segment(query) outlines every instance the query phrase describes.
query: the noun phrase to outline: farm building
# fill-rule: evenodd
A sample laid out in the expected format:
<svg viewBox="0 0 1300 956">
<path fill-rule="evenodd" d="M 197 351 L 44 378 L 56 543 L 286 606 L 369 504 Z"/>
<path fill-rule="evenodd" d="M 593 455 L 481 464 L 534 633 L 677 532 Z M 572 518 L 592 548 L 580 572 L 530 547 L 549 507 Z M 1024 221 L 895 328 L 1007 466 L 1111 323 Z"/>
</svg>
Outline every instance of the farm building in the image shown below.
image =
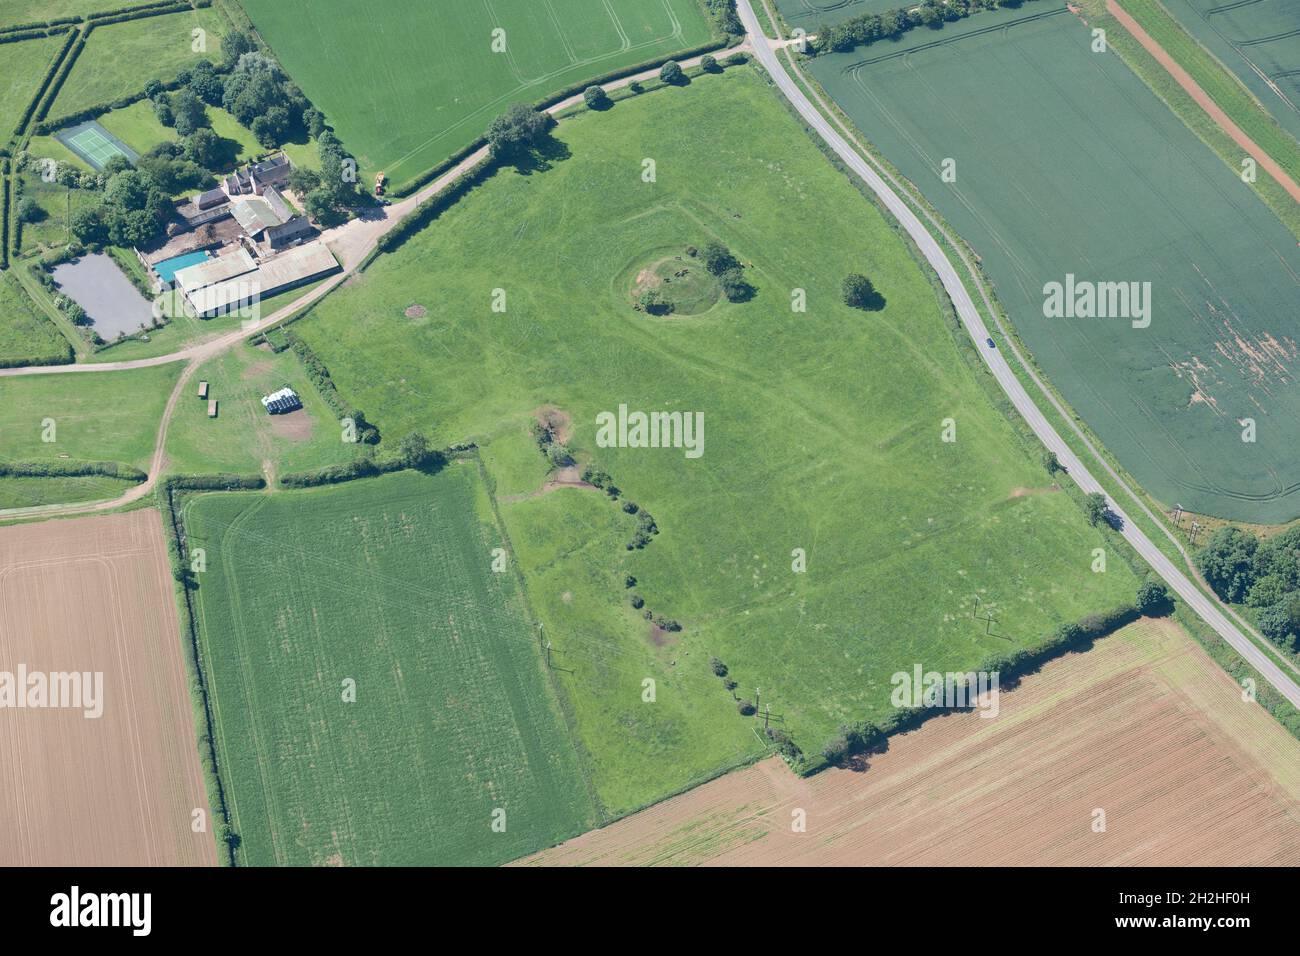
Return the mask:
<svg viewBox="0 0 1300 956">
<path fill-rule="evenodd" d="M 198 397 L 201 399 L 208 399 L 209 383 L 206 381 L 200 381 L 198 388 Z"/>
<path fill-rule="evenodd" d="M 308 218 L 296 214 L 273 187 L 267 187 L 262 195 L 236 199 L 231 202 L 232 212 L 244 233 L 269 251 L 283 248 L 310 235 L 314 231 Z"/>
<path fill-rule="evenodd" d="M 278 391 L 266 396 L 261 399 L 262 403 L 270 415 L 283 414 L 302 408 L 302 403 L 298 395 L 290 388 L 286 386 Z"/>
<path fill-rule="evenodd" d="M 175 285 L 192 299 L 194 293 L 206 288 L 257 270 L 257 263 L 249 253 L 241 247 L 226 255 L 204 260 L 175 271 Z"/>
<path fill-rule="evenodd" d="M 250 270 L 237 273 L 226 279 L 186 292 L 188 300 L 198 316 L 204 318 L 234 312 L 272 295 L 316 280 L 340 270 L 332 253 L 320 242 L 312 242 L 295 248 L 269 259 L 262 260 L 259 268 L 255 263 Z M 240 254 L 253 261 L 247 252 L 241 249 Z"/>
<path fill-rule="evenodd" d="M 285 154 L 281 153 L 262 162 L 240 168 L 223 179 L 221 189 L 232 199 L 241 196 L 253 195 L 261 196 L 268 187 L 279 187 L 285 183 L 292 168 L 292 164 Z"/>
<path fill-rule="evenodd" d="M 208 411 L 207 413 L 209 418 L 216 418 L 218 414 L 218 402 L 215 398 L 208 401 Z"/>
</svg>

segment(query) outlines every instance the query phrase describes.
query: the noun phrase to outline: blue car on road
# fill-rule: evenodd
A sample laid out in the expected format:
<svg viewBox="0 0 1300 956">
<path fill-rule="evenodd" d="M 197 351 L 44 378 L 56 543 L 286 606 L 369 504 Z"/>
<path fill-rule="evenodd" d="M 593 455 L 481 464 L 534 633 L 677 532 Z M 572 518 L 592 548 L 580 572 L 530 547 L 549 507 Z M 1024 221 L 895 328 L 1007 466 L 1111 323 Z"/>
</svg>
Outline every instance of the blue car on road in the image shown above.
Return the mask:
<svg viewBox="0 0 1300 956">
<path fill-rule="evenodd" d="M 991 337 L 986 338 L 986 343 L 989 348 L 994 349 L 996 348 L 994 341 Z"/>
</svg>

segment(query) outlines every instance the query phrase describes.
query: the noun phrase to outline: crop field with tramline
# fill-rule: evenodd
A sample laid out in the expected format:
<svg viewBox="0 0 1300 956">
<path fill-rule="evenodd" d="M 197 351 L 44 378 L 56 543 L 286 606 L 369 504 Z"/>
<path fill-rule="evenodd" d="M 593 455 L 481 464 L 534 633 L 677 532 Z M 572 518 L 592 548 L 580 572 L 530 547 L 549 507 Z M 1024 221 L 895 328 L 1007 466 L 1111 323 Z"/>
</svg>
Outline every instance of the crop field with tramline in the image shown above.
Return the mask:
<svg viewBox="0 0 1300 956">
<path fill-rule="evenodd" d="M 323 110 L 368 177 L 383 170 L 391 183 L 401 184 L 482 135 L 491 119 L 514 102 L 531 102 L 576 82 L 707 42 L 711 32 L 698 0 L 496 0 L 468 3 L 445 0 L 392 0 L 363 14 L 348 0 L 246 0 L 244 5 L 258 30 L 311 100 Z M 504 51 L 493 52 L 494 30 L 504 30 Z"/>
<path fill-rule="evenodd" d="M 249 864 L 489 864 L 503 862 L 592 826 L 596 817 L 577 754 L 566 733 L 514 572 L 492 573 L 493 549 L 503 545 L 473 463 L 460 462 L 433 476 L 410 472 L 309 491 L 263 494 L 221 493 L 190 498 L 184 513 L 190 548 L 206 552 L 207 570 L 199 574 L 196 607 L 216 727 L 216 741 L 242 861 Z M 493 829 L 494 811 L 504 811 L 504 833 Z"/>
<path fill-rule="evenodd" d="M 1254 522 L 1280 522 L 1300 515 L 1300 388 L 1300 334 L 1294 306 L 1300 293 L 1300 253 L 1295 239 L 1242 179 L 1189 131 L 1113 52 L 1092 52 L 1090 29 L 1065 10 L 1045 3 L 975 16 L 937 31 L 913 30 L 899 42 L 882 42 L 813 59 L 811 71 L 887 159 L 912 180 L 978 254 L 1018 332 L 1044 371 L 1115 456 L 1157 500 L 1205 513 Z M 1045 316 L 1045 285 L 1072 277 L 1084 282 L 1150 283 L 1149 326 L 1137 314 L 1090 318 Z M 955 163 L 955 182 L 940 178 L 948 159 Z M 1243 440 L 1252 421 L 1255 441 Z"/>
</svg>

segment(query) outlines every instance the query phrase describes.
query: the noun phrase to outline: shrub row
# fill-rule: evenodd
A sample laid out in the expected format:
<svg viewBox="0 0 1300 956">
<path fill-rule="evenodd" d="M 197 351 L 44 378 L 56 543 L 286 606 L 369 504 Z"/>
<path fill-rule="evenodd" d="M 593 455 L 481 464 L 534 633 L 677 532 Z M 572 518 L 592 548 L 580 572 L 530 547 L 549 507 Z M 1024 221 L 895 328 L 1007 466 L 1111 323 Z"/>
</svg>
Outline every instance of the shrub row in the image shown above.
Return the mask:
<svg viewBox="0 0 1300 956">
<path fill-rule="evenodd" d="M 192 696 L 202 713 L 203 729 L 199 736 L 199 750 L 209 801 L 221 818 L 215 829 L 219 841 L 226 845 L 225 864 L 236 865 L 235 849 L 239 842 L 231 827 L 229 811 L 216 754 L 213 718 L 207 683 L 202 663 L 188 567 L 185 560 L 186 548 L 184 531 L 176 507 L 176 492 L 184 490 L 223 490 L 237 488 L 261 488 L 266 485 L 261 476 L 216 475 L 212 476 L 180 476 L 163 479 L 159 488 L 169 553 L 174 577 L 182 584 L 181 591 L 184 610 L 182 621 L 188 640 L 184 642 L 186 663 L 190 676 Z"/>
<path fill-rule="evenodd" d="M 381 440 L 378 429 L 367 422 L 362 411 L 350 405 L 338 391 L 327 368 L 323 362 L 306 343 L 293 332 L 285 331 L 285 337 L 302 363 L 307 374 L 323 400 L 340 419 L 351 419 L 355 426 L 358 441 L 368 444 L 376 444 Z"/>
<path fill-rule="evenodd" d="M 9 177 L 10 161 L 6 158 L 0 160 L 0 269 L 8 268 L 9 190 L 11 181 Z"/>
<path fill-rule="evenodd" d="M 986 673 L 997 673 L 999 689 L 1006 689 L 1050 660 L 1111 633 L 1138 619 L 1141 615 L 1133 605 L 1126 605 L 1060 625 L 1049 639 L 1037 647 L 990 655 L 976 669 Z M 930 717 L 948 711 L 924 707 L 906 707 L 897 709 L 878 723 L 864 721 L 842 726 L 834 737 L 823 747 L 821 757 L 801 770 L 806 776 L 855 755 L 873 751 L 884 745 L 887 738 L 895 734 L 914 729 Z"/>
<path fill-rule="evenodd" d="M 58 64 L 58 70 L 49 86 L 48 91 L 41 99 L 40 105 L 34 117 L 38 122 L 44 119 L 85 46 L 94 25 L 89 24 L 79 32 L 69 35 L 76 38 L 71 48 Z"/>
<path fill-rule="evenodd" d="M 148 476 L 144 471 L 129 465 L 112 461 L 94 461 L 76 462 L 59 460 L 47 462 L 0 462 L 0 477 L 106 477 L 138 482 L 144 482 Z"/>
<path fill-rule="evenodd" d="M 443 190 L 420 203 L 413 211 L 397 223 L 391 230 L 380 237 L 375 246 L 376 254 L 389 252 L 399 247 L 405 240 L 438 217 L 441 213 L 454 204 L 464 195 L 487 178 L 496 168 L 496 161 L 488 156 L 456 179 Z"/>
<path fill-rule="evenodd" d="M 43 31 L 51 35 L 51 31 L 58 32 L 55 28 L 67 29 L 69 25 L 81 23 L 81 17 L 71 16 L 42 21 L 37 21 L 0 27 L 0 37 L 15 32 Z"/>
<path fill-rule="evenodd" d="M 367 456 L 344 463 L 337 464 L 310 471 L 286 474 L 280 477 L 280 485 L 292 488 L 302 488 L 342 483 L 366 477 L 371 477 L 402 470 L 407 467 L 405 461 L 399 458 L 383 459 Z"/>
<path fill-rule="evenodd" d="M 48 29 L 40 29 L 19 33 L 0 33 L 0 44 L 19 42 L 27 40 L 48 38 L 68 31 L 70 27 L 65 26 Z"/>
<path fill-rule="evenodd" d="M 67 55 L 70 48 L 80 35 L 80 31 L 69 31 L 60 52 L 52 61 L 46 71 L 34 95 L 28 104 L 14 129 L 14 139 L 20 139 L 38 105 L 43 99 L 46 92 Z"/>
<path fill-rule="evenodd" d="M 393 198 L 404 198 L 418 191 L 444 174 L 485 146 L 487 142 L 484 137 L 480 137 L 454 153 L 428 170 L 418 175 L 400 186 L 388 191 L 388 195 Z"/>
<path fill-rule="evenodd" d="M 187 11 L 192 9 L 188 3 L 180 2 L 174 2 L 164 6 L 123 12 L 116 14 L 102 14 L 94 15 L 91 19 L 91 25 L 100 26 L 124 22 L 156 16 Z"/>
<path fill-rule="evenodd" d="M 132 18 L 144 17 L 190 9 L 190 4 L 181 0 L 153 0 L 153 2 L 123 6 L 88 14 L 86 19 L 96 21 L 117 22 L 110 19 L 119 16 L 126 16 Z"/>
</svg>

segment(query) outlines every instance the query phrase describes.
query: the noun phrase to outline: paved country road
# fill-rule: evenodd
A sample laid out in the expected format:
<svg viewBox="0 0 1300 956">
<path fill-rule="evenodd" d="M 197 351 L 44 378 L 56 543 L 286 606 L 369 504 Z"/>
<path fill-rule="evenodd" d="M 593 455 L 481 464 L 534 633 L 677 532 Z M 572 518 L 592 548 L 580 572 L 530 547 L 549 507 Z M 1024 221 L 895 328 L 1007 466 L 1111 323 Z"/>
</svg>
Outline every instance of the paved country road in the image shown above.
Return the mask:
<svg viewBox="0 0 1300 956">
<path fill-rule="evenodd" d="M 941 247 L 908 206 L 847 142 L 837 133 L 789 75 L 766 39 L 749 0 L 737 0 L 737 7 L 755 56 L 802 118 L 871 189 L 902 225 L 939 277 L 962 322 L 999 385 L 1044 445 L 1053 452 L 1082 491 L 1106 493 L 1080 460 L 1047 421 L 999 351 L 985 344 L 990 335 L 961 279 Z M 1109 507 L 1122 524 L 1121 534 L 1169 587 L 1290 702 L 1300 709 L 1300 687 L 1243 633 L 1186 577 L 1126 515 L 1116 502 L 1106 495 Z"/>
</svg>

